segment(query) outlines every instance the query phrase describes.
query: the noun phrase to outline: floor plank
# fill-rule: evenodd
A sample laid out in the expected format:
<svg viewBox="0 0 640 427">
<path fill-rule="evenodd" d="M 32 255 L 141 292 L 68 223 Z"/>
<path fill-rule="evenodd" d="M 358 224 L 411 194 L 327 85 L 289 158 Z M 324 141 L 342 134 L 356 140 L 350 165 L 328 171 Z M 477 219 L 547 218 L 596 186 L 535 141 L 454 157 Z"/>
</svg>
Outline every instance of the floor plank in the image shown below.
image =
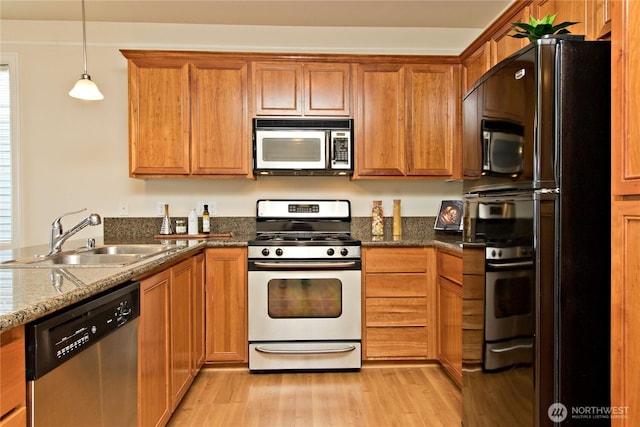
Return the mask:
<svg viewBox="0 0 640 427">
<path fill-rule="evenodd" d="M 246 369 L 227 369 L 206 368 L 201 371 L 169 422 L 170 427 L 228 426 L 265 427 L 364 427 L 368 426 L 411 427 L 459 427 L 461 416 L 461 391 L 438 365 L 375 365 L 364 367 L 360 372 L 284 373 L 250 374 Z"/>
</svg>

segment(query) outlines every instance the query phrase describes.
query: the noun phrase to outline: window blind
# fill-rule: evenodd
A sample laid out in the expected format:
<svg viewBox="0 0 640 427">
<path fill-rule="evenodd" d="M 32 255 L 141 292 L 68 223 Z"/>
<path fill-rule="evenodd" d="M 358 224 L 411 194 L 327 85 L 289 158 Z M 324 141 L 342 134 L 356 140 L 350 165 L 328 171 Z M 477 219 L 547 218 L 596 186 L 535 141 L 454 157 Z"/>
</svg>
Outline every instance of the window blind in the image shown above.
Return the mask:
<svg viewBox="0 0 640 427">
<path fill-rule="evenodd" d="M 0 243 L 11 243 L 12 239 L 12 205 L 13 201 L 12 194 L 12 163 L 11 140 L 11 95 L 10 86 L 11 82 L 9 65 L 5 64 L 0 64 Z"/>
</svg>

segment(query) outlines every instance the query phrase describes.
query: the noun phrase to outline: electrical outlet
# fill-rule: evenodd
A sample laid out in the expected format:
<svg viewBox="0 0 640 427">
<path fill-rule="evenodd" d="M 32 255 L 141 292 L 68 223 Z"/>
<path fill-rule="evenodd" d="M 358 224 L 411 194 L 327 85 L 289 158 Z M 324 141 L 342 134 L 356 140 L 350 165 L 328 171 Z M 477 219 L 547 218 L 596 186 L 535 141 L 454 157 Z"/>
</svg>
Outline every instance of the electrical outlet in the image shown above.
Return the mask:
<svg viewBox="0 0 640 427">
<path fill-rule="evenodd" d="M 164 201 L 159 201 L 157 202 L 156 215 L 159 216 L 164 216 L 164 205 L 168 203 Z"/>
<path fill-rule="evenodd" d="M 196 211 L 199 216 L 202 216 L 202 214 L 204 210 L 204 205 L 206 204 L 208 205 L 208 209 L 210 216 L 215 216 L 217 213 L 217 205 L 215 201 L 198 201 L 197 204 Z"/>
<path fill-rule="evenodd" d="M 122 216 L 127 216 L 129 215 L 129 211 L 128 202 L 124 201 L 120 201 L 122 202 L 119 202 L 119 215 Z"/>
</svg>

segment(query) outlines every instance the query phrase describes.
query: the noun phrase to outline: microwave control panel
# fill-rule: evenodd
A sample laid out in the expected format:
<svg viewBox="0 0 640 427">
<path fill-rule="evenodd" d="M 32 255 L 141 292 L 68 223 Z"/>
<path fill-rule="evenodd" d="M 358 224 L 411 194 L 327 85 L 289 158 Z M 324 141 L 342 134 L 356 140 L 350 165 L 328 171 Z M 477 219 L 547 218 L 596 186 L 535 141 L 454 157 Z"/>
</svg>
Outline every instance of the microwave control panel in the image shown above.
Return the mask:
<svg viewBox="0 0 640 427">
<path fill-rule="evenodd" d="M 351 169 L 351 149 L 350 132 L 346 131 L 331 131 L 331 169 Z"/>
</svg>

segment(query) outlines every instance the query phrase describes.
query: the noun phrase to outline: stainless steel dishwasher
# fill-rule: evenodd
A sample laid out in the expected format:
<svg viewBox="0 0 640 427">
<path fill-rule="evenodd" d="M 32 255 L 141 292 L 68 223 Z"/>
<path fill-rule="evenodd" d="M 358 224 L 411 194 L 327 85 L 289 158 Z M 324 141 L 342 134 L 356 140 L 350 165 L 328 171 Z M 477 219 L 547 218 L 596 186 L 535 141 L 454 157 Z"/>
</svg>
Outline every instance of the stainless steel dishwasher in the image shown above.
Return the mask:
<svg viewBox="0 0 640 427">
<path fill-rule="evenodd" d="M 139 282 L 130 282 L 26 325 L 26 346 L 29 418 L 29 425 L 33 427 L 59 427 L 75 426 L 118 427 L 137 426 L 137 349 L 139 306 Z"/>
</svg>

